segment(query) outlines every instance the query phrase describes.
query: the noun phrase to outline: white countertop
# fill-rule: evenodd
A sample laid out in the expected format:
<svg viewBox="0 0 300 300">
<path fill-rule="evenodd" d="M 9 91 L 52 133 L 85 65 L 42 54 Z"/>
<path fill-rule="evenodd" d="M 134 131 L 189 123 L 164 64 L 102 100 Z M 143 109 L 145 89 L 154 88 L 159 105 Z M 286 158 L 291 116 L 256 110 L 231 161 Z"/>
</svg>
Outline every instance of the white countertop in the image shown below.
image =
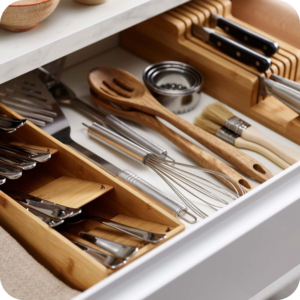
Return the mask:
<svg viewBox="0 0 300 300">
<path fill-rule="evenodd" d="M 10 32 L 0 29 L 0 84 L 32 70 L 52 61 L 105 38 L 181 4 L 188 0 L 110 0 L 102 5 L 94 6 L 88 6 L 79 4 L 71 0 L 62 0 L 53 14 L 34 29 L 28 32 L 16 33 Z"/>
</svg>

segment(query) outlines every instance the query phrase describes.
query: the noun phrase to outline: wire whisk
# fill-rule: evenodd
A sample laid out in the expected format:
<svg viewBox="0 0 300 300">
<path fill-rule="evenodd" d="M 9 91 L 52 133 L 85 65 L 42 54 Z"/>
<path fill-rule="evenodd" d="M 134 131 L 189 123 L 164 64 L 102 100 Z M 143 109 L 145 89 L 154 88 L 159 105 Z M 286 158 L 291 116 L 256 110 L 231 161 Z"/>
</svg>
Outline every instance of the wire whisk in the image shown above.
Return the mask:
<svg viewBox="0 0 300 300">
<path fill-rule="evenodd" d="M 101 142 L 107 145 L 133 159 L 149 167 L 161 177 L 166 184 L 170 187 L 186 206 L 198 216 L 205 219 L 208 215 L 194 203 L 197 202 L 207 206 L 216 211 L 229 204 L 229 202 L 237 199 L 246 192 L 242 186 L 226 175 L 212 170 L 193 165 L 186 164 L 167 159 L 161 158 L 147 150 L 135 144 L 112 131 L 94 122 L 92 126 L 87 126 L 89 129 L 89 135 Z M 227 187 L 216 184 L 211 180 L 201 176 L 201 172 L 213 175 L 225 182 L 232 187 L 232 191 Z M 191 171 L 200 171 L 200 175 Z"/>
</svg>

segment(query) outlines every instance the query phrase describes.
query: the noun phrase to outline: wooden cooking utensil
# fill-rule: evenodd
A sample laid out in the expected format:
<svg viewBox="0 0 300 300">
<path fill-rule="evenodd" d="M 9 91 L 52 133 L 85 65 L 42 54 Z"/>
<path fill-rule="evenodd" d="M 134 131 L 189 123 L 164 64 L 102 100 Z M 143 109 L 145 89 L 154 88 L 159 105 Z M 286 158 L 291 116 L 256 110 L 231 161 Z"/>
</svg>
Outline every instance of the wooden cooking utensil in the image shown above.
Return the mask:
<svg viewBox="0 0 300 300">
<path fill-rule="evenodd" d="M 138 79 L 126 71 L 115 68 L 107 67 L 100 67 L 91 71 L 88 77 L 89 83 L 92 88 L 100 97 L 117 104 L 124 109 L 135 109 L 148 114 L 162 118 L 190 136 L 221 157 L 249 176 L 260 182 L 264 182 L 274 175 L 258 162 L 239 150 L 225 142 L 221 141 L 217 138 L 176 115 L 161 105 Z"/>
<path fill-rule="evenodd" d="M 202 149 L 182 136 L 165 125 L 155 117 L 141 112 L 135 111 L 125 111 L 118 109 L 99 99 L 95 93 L 91 91 L 92 98 L 98 105 L 102 107 L 107 111 L 115 115 L 140 124 L 153 130 L 159 133 L 169 140 L 184 152 L 190 157 L 203 167 L 222 173 L 228 176 L 243 186 L 246 191 L 252 190 L 252 187 L 248 180 L 246 179 L 236 171 L 218 159 Z M 221 178 L 216 177 L 221 180 L 228 186 L 233 189 L 233 187 Z"/>
</svg>

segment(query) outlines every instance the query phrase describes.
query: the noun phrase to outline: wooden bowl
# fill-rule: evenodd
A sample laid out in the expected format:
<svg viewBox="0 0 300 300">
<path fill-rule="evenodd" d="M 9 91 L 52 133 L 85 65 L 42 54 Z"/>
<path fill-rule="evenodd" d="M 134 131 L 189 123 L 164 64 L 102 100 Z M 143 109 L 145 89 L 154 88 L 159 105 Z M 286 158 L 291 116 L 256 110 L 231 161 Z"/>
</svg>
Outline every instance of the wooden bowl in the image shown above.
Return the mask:
<svg viewBox="0 0 300 300">
<path fill-rule="evenodd" d="M 48 17 L 56 8 L 60 1 L 61 0 L 20 0 L 22 1 L 17 1 L 11 4 L 4 12 L 1 19 L 0 27 L 7 30 L 16 32 L 27 31 L 35 27 L 42 21 Z"/>
</svg>

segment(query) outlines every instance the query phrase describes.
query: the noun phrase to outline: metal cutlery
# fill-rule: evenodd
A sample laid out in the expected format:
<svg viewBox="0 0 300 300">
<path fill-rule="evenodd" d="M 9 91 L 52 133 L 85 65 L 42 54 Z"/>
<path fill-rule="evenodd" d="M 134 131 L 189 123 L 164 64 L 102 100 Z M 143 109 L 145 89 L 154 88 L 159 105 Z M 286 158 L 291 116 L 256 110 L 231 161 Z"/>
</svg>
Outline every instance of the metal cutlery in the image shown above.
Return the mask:
<svg viewBox="0 0 300 300">
<path fill-rule="evenodd" d="M 77 246 L 99 262 L 109 268 L 114 269 L 118 268 L 126 264 L 126 260 L 116 257 L 109 255 L 96 249 L 90 247 L 84 244 L 67 237 L 67 238 Z"/>
<path fill-rule="evenodd" d="M 21 177 L 22 176 L 22 172 L 21 170 L 6 164 L 0 162 L 0 176 L 8 179 L 15 180 Z"/>
<path fill-rule="evenodd" d="M 2 185 L 6 182 L 6 178 L 0 175 L 0 185 Z"/>
<path fill-rule="evenodd" d="M 129 226 L 98 216 L 96 216 L 90 215 L 88 211 L 84 209 L 82 209 L 82 213 L 73 218 L 68 219 L 68 224 L 76 224 L 85 220 L 90 219 L 88 220 L 93 220 L 107 226 L 123 232 L 130 235 L 147 242 L 152 243 L 157 243 L 165 239 L 167 235 L 163 234 L 160 234 L 154 233 Z"/>
<path fill-rule="evenodd" d="M 187 207 L 169 197 L 147 182 L 128 170 L 122 170 L 118 168 L 92 152 L 73 141 L 70 135 L 71 129 L 67 120 L 57 103 L 46 87 L 34 73 L 27 73 L 27 74 L 19 77 L 9 82 L 0 85 L 0 90 L 4 91 L 7 95 L 7 88 L 10 92 L 9 95 L 0 97 L 2 101 L 9 98 L 10 102 L 4 103 L 9 106 L 11 102 L 24 103 L 34 111 L 37 104 L 49 107 L 58 115 L 53 118 L 53 122 L 47 122 L 36 119 L 33 120 L 29 118 L 28 119 L 38 125 L 38 124 L 42 123 L 41 128 L 63 143 L 68 145 L 95 163 L 100 167 L 115 177 L 118 177 L 140 190 L 164 205 L 167 204 L 167 208 L 177 216 L 189 223 L 193 224 L 197 222 L 197 218 L 193 215 L 189 213 Z M 26 117 L 26 111 L 20 113 Z"/>
<path fill-rule="evenodd" d="M 0 116 L 0 133 L 10 133 L 14 132 L 25 124 L 27 121 L 26 119 L 22 119 L 12 118 L 4 116 Z"/>
<path fill-rule="evenodd" d="M 204 41 L 204 42 L 212 44 L 218 48 L 221 52 L 225 53 L 231 57 L 245 64 L 250 65 L 256 68 L 260 72 L 265 72 L 270 68 L 272 64 L 272 60 L 269 58 L 243 45 L 223 35 L 216 32 L 215 30 L 193 23 L 192 26 L 192 35 Z"/>
<path fill-rule="evenodd" d="M 68 224 L 76 224 L 87 219 L 93 220 L 112 228 L 126 233 L 147 242 L 153 243 L 157 243 L 165 239 L 166 235 L 164 234 L 158 234 L 146 231 L 136 228 L 119 223 L 99 216 L 93 216 L 89 214 L 87 210 L 83 209 L 77 209 L 68 207 L 49 201 L 21 192 L 17 191 L 13 191 L 2 189 L 5 193 L 13 199 L 27 208 L 37 211 L 41 214 L 45 215 L 52 219 L 57 220 L 64 220 Z"/>
<path fill-rule="evenodd" d="M 137 253 L 139 247 L 135 247 L 126 245 L 108 240 L 86 232 L 80 232 L 79 237 L 94 244 L 95 245 L 107 251 L 116 256 L 127 260 Z"/>
<path fill-rule="evenodd" d="M 13 191 L 2 189 L 2 191 L 16 201 L 21 202 L 25 206 L 39 212 L 40 213 L 47 216 L 52 219 L 57 220 L 64 220 L 70 217 L 74 217 L 80 214 L 83 210 L 68 207 L 49 201 L 21 192 L 17 191 Z"/>
<path fill-rule="evenodd" d="M 56 220 L 52 219 L 49 217 L 43 214 L 36 210 L 32 209 L 32 208 L 25 205 L 25 203 L 21 202 L 18 203 L 21 205 L 28 211 L 37 217 L 42 221 L 48 225 L 52 228 L 56 227 L 62 224 L 63 224 L 64 221 L 62 220 Z"/>
<path fill-rule="evenodd" d="M 36 162 L 32 160 L 28 159 L 24 159 L 16 156 L 11 156 L 0 152 L 0 162 L 7 164 L 22 170 L 29 170 L 35 167 L 36 166 Z"/>
<path fill-rule="evenodd" d="M 71 208 L 61 205 L 24 193 L 16 191 L 12 191 L 4 189 L 3 192 L 16 201 L 40 219 L 51 227 L 56 227 L 63 224 L 66 219 L 74 217 L 80 214 L 82 211 L 81 209 L 77 209 Z M 96 236 L 86 232 L 80 232 L 79 235 L 82 238 L 115 255 L 119 257 L 124 259 L 128 259 L 134 255 L 138 250 L 138 248 L 118 243 L 105 239 Z"/>
<path fill-rule="evenodd" d="M 0 153 L 6 154 L 11 156 L 15 156 L 19 158 L 28 159 L 39 163 L 43 163 L 47 161 L 51 158 L 51 153 L 47 151 L 21 146 L 19 146 L 11 144 L 0 144 Z"/>
</svg>

